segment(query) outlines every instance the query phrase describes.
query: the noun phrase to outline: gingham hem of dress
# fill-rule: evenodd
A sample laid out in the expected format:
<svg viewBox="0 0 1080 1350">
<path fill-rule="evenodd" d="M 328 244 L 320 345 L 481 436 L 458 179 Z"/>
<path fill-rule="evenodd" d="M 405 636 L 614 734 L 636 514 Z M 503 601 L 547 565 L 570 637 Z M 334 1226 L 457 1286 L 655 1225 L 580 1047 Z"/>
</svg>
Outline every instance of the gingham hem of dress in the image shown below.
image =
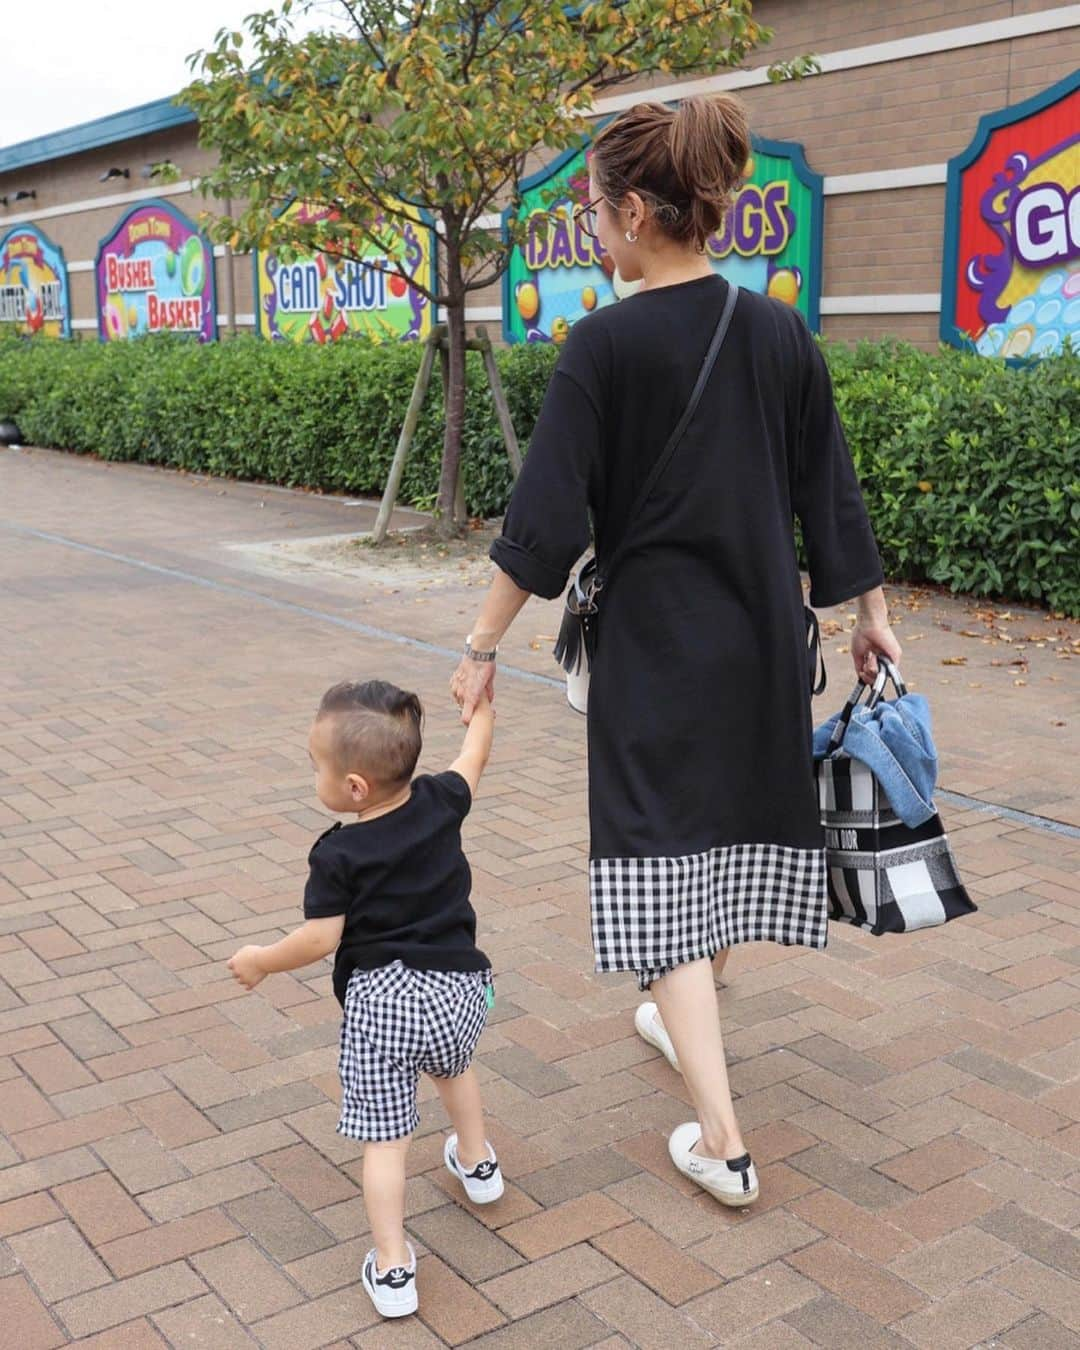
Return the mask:
<svg viewBox="0 0 1080 1350">
<path fill-rule="evenodd" d="M 770 843 L 739 843 L 680 857 L 600 858 L 590 861 L 591 920 L 597 972 L 635 971 L 650 982 L 677 965 L 715 955 L 716 951 L 744 942 L 765 940 L 820 949 L 827 943 L 828 897 L 825 850 L 796 848 Z"/>
</svg>

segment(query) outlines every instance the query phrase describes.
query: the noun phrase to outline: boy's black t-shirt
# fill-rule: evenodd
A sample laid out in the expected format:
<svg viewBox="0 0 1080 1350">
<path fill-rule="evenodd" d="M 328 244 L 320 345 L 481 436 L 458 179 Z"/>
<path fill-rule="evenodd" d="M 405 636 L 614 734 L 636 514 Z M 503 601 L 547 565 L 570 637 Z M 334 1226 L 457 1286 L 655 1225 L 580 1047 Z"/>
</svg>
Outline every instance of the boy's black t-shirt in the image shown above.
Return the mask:
<svg viewBox="0 0 1080 1350">
<path fill-rule="evenodd" d="M 457 771 L 416 777 L 409 802 L 386 815 L 344 826 L 339 822 L 317 840 L 309 855 L 310 870 L 304 896 L 305 919 L 345 915 L 345 927 L 335 959 L 333 982 L 335 994 L 342 1006 L 352 970 L 377 968 L 398 960 L 415 970 L 484 971 L 491 963 L 475 944 L 476 918 L 470 900 L 471 872 L 461 845 L 461 825 L 472 804 L 469 786 Z"/>
</svg>

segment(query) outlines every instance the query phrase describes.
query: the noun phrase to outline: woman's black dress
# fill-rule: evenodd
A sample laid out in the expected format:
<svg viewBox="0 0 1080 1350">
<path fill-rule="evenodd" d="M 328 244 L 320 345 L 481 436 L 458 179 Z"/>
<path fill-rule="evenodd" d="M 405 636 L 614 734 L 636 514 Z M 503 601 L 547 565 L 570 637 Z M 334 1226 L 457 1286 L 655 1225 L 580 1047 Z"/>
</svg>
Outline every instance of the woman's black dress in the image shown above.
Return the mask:
<svg viewBox="0 0 1080 1350">
<path fill-rule="evenodd" d="M 634 527 L 632 547 L 603 595 L 589 700 L 590 889 L 597 970 L 637 970 L 643 984 L 671 967 L 740 942 L 763 939 L 821 947 L 826 941 L 827 892 L 824 850 L 814 783 L 806 627 L 792 521 L 798 515 L 807 545 L 813 606 L 832 606 L 882 584 L 881 562 L 834 406 L 827 368 L 799 314 L 782 303 L 744 290 L 697 413 Z M 546 598 L 558 596 L 588 542 L 590 510 L 601 560 L 618 545 L 635 496 L 686 404 L 726 296 L 727 282 L 715 275 L 634 295 L 575 324 L 552 377 L 493 559 L 522 588 Z"/>
</svg>

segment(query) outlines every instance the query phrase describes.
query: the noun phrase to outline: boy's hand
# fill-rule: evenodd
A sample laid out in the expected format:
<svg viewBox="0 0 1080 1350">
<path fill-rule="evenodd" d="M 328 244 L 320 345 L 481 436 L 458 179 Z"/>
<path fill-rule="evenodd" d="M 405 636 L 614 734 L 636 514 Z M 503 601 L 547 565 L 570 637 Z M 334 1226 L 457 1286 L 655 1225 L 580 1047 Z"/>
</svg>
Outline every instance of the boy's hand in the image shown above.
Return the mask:
<svg viewBox="0 0 1080 1350">
<path fill-rule="evenodd" d="M 243 987 L 249 991 L 256 987 L 265 977 L 267 973 L 262 967 L 260 960 L 262 949 L 259 945 L 250 945 L 242 948 L 229 960 L 227 964 L 234 977 Z"/>
</svg>

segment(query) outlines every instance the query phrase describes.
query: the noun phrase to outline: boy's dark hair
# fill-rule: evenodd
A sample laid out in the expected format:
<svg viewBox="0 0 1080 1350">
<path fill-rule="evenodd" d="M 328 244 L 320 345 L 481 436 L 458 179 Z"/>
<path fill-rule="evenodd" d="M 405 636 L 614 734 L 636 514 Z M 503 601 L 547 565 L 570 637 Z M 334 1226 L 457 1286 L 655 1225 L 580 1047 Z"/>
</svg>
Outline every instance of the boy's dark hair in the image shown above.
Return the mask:
<svg viewBox="0 0 1080 1350">
<path fill-rule="evenodd" d="M 423 709 L 419 697 L 382 680 L 341 682 L 328 689 L 321 699 L 316 718 L 334 717 L 334 755 L 344 773 L 358 773 L 380 784 L 393 785 L 408 781 L 413 774 L 422 746 Z"/>
</svg>

